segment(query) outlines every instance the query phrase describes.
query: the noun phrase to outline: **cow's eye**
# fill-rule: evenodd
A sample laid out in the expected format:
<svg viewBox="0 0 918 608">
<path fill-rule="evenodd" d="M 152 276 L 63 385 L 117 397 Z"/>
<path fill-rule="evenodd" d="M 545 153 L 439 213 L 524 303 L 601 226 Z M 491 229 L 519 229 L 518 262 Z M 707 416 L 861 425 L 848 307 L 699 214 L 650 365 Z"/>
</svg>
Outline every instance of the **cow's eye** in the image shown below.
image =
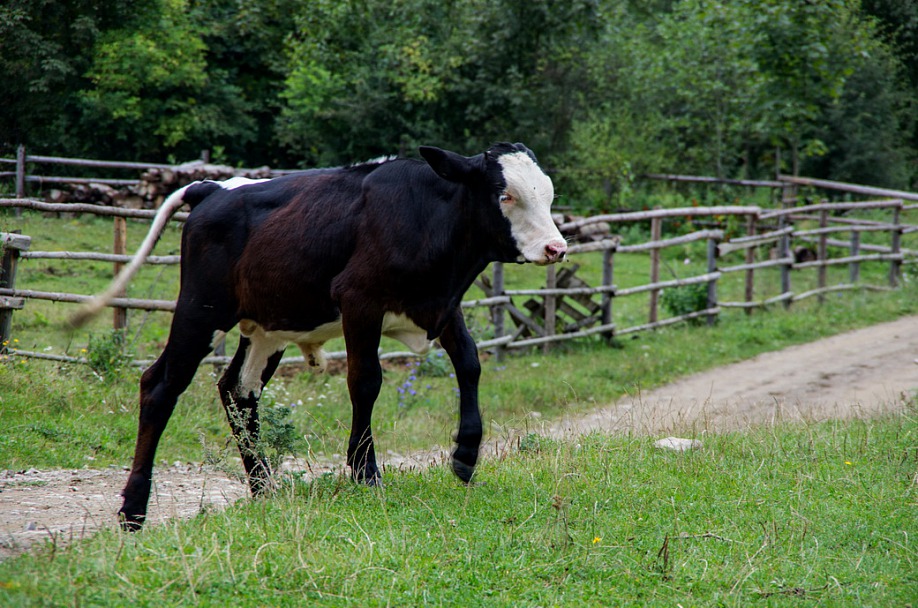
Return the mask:
<svg viewBox="0 0 918 608">
<path fill-rule="evenodd" d="M 509 204 L 513 202 L 513 198 L 510 194 L 504 193 L 499 197 L 499 201 L 500 203 Z"/>
</svg>

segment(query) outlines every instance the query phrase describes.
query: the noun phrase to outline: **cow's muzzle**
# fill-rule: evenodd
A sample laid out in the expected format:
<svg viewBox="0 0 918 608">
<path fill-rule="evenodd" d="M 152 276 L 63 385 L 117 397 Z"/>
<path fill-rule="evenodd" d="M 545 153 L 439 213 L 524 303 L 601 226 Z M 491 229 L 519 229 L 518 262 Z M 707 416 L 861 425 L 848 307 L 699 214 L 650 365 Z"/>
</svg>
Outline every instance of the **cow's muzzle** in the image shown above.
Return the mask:
<svg viewBox="0 0 918 608">
<path fill-rule="evenodd" d="M 545 264 L 552 264 L 564 260 L 567 252 L 567 243 L 564 241 L 551 241 L 544 247 L 544 254 Z"/>
</svg>

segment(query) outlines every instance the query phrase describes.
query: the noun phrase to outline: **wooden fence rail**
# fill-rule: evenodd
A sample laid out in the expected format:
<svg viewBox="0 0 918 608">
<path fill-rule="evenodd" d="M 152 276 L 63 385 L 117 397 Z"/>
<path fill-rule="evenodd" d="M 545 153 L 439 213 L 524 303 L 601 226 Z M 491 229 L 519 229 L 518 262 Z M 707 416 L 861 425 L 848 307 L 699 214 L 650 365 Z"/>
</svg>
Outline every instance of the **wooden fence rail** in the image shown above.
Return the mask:
<svg viewBox="0 0 918 608">
<path fill-rule="evenodd" d="M 902 235 L 918 230 L 918 226 L 902 223 L 902 214 L 918 206 L 906 207 L 904 200 L 918 200 L 917 194 L 868 188 L 868 193 L 849 184 L 828 183 L 851 193 L 895 197 L 876 201 L 813 204 L 798 208 L 788 193 L 798 186 L 829 188 L 825 181 L 783 178 L 778 182 L 736 183 L 748 187 L 783 188 L 786 208 L 772 210 L 738 205 L 665 209 L 599 215 L 561 224 L 561 230 L 573 230 L 599 222 L 611 223 L 613 234 L 617 225 L 645 222 L 650 224 L 649 242 L 622 244 L 618 237 L 607 237 L 595 242 L 571 244 L 568 255 L 575 263 L 579 255 L 602 252 L 601 285 L 588 285 L 576 275 L 577 264 L 547 267 L 544 287 L 536 289 L 505 289 L 503 265 L 496 264 L 476 282 L 486 297 L 461 303 L 464 310 L 487 308 L 490 338 L 479 341 L 479 348 L 493 350 L 499 357 L 503 351 L 540 346 L 597 335 L 608 338 L 654 329 L 699 318 L 711 322 L 725 309 L 753 310 L 779 304 L 788 306 L 803 299 L 849 289 L 889 289 L 897 286 L 902 263 L 918 261 L 918 252 L 901 247 Z M 44 212 L 91 213 L 110 216 L 123 223 L 125 218 L 148 221 L 156 212 L 79 204 L 52 204 L 25 198 L 0 198 L 0 207 L 24 208 Z M 707 242 L 707 270 L 693 276 L 660 280 L 661 252 L 666 249 Z M 0 283 L 0 334 L 6 318 L 8 327 L 12 312 L 34 300 L 82 303 L 92 296 L 21 289 L 10 280 Z M 16 260 L 82 260 L 121 264 L 129 262 L 131 256 L 119 253 L 30 251 L 28 237 L 4 235 L 7 240 L 6 255 L 16 251 Z M 659 297 L 664 290 L 706 284 L 707 304 L 703 309 L 660 319 Z M 663 238 L 663 223 L 669 219 L 730 218 L 742 219 L 747 232 L 726 240 L 723 229 L 702 229 L 686 234 Z M 624 287 L 614 284 L 616 255 L 649 254 L 651 271 L 643 284 Z M 648 296 L 647 322 L 622 328 L 616 320 L 619 298 Z M 745 288 L 742 301 L 718 301 L 718 285 L 727 274 L 745 272 Z M 116 310 L 173 311 L 175 302 L 121 297 L 111 302 Z M 889 263 L 889 287 L 863 284 L 859 281 L 861 263 Z M 778 268 L 782 274 L 779 295 L 756 298 L 756 278 L 763 270 Z M 795 293 L 790 287 L 792 271 L 817 271 L 817 288 Z M 826 269 L 848 264 L 850 282 L 828 286 Z M 857 211 L 886 212 L 892 217 L 887 222 L 834 215 Z M 815 247 L 815 259 L 796 259 L 792 247 L 794 242 Z M 889 245 L 860 243 L 862 233 L 889 233 Z M 150 256 L 148 264 L 178 264 L 181 256 Z M 56 360 L 81 360 L 57 355 L 16 351 L 19 355 Z M 774 259 L 756 259 L 761 248 L 777 251 Z M 721 265 L 721 261 L 735 254 L 743 255 L 741 262 Z M 829 237 L 846 232 L 852 236 L 850 242 Z M 830 255 L 830 248 L 846 250 L 847 255 Z M 16 250 L 8 244 L 14 241 L 27 245 Z M 283 363 L 301 362 L 302 357 L 289 357 Z M 214 357 L 208 360 L 225 364 L 226 357 Z M 188 214 L 176 214 L 175 221 L 184 221 Z M 382 355 L 388 357 L 408 355 L 400 352 Z M 342 358 L 344 353 L 331 353 L 331 358 Z M 116 223 L 115 250 L 119 238 Z"/>
</svg>

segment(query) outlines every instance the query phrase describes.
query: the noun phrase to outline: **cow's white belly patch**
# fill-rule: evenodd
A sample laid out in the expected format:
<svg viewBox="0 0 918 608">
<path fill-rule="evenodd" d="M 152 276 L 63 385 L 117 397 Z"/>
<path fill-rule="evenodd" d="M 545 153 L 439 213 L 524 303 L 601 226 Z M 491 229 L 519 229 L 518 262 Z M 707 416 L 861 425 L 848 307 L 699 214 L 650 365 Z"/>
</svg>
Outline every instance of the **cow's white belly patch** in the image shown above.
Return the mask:
<svg viewBox="0 0 918 608">
<path fill-rule="evenodd" d="M 261 376 L 267 365 L 268 359 L 277 352 L 282 351 L 291 343 L 299 347 L 307 364 L 315 370 L 321 372 L 325 370 L 327 362 L 323 348 L 324 342 L 343 336 L 341 319 L 321 325 L 310 331 L 302 332 L 281 330 L 273 331 L 266 331 L 254 321 L 244 318 L 239 324 L 241 334 L 250 340 L 240 374 L 237 395 L 260 397 L 262 385 Z M 429 351 L 433 342 L 427 338 L 427 333 L 404 315 L 386 312 L 383 321 L 381 334 L 404 343 L 414 353 L 423 354 Z"/>
</svg>

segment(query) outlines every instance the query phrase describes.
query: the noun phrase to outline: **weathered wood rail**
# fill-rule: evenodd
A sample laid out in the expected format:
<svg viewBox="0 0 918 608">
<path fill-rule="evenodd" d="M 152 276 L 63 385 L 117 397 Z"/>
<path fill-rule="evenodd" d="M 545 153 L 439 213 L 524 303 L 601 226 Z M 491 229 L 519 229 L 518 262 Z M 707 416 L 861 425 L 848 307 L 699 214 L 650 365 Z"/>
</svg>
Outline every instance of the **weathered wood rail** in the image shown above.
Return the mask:
<svg viewBox="0 0 918 608">
<path fill-rule="evenodd" d="M 607 339 L 697 319 L 712 323 L 725 309 L 741 309 L 748 313 L 775 305 L 789 306 L 804 299 L 850 289 L 880 290 L 898 287 L 902 264 L 918 261 L 918 251 L 901 247 L 903 235 L 918 231 L 918 226 L 903 223 L 903 213 L 918 209 L 918 205 L 905 205 L 905 201 L 918 201 L 918 194 L 867 188 L 846 184 L 781 176 L 779 181 L 757 182 L 685 176 L 651 176 L 663 179 L 783 189 L 783 208 L 773 209 L 738 205 L 650 210 L 599 215 L 561 224 L 562 232 L 597 223 L 609 223 L 614 234 L 617 227 L 641 222 L 649 225 L 649 241 L 625 243 L 613 236 L 592 242 L 570 244 L 569 255 L 573 265 L 546 268 L 544 286 L 536 289 L 505 289 L 503 265 L 496 264 L 476 282 L 485 297 L 463 302 L 464 310 L 487 309 L 488 326 L 478 348 L 500 354 L 509 350 L 537 347 L 547 348 L 562 341 L 600 335 Z M 113 250 L 124 240 L 124 219 L 149 220 L 155 212 L 80 204 L 52 204 L 26 198 L 2 198 L 0 205 L 43 212 L 92 213 L 115 218 Z M 14 286 L 14 272 L 5 271 L 0 281 L 0 334 L 6 322 L 8 340 L 11 314 L 33 299 L 82 304 L 90 295 L 37 291 Z M 5 255 L 21 260 L 83 260 L 122 264 L 131 260 L 125 253 L 33 251 L 27 237 L 6 235 Z M 662 252 L 668 248 L 690 246 L 705 243 L 706 260 L 702 271 L 690 276 L 661 280 Z M 661 316 L 660 297 L 664 290 L 694 285 L 706 285 L 708 299 L 702 308 L 675 316 Z M 889 198 L 859 202 L 826 203 L 798 206 L 791 194 L 799 187 L 815 187 Z M 745 233 L 728 239 L 723 229 L 700 229 L 684 234 L 664 237 L 664 222 L 700 220 L 731 219 L 745 226 Z M 646 255 L 650 258 L 647 282 L 625 286 L 615 284 L 615 258 L 622 255 Z M 174 301 L 120 297 L 111 302 L 115 310 L 173 311 Z M 615 303 L 629 297 L 647 297 L 646 320 L 625 326 Z M 602 259 L 600 285 L 589 285 L 576 275 L 579 256 L 599 253 Z M 743 298 L 733 302 L 718 297 L 720 284 L 733 273 L 743 273 Z M 871 285 L 861 282 L 861 264 L 889 264 L 887 285 Z M 795 292 L 791 287 L 797 273 L 814 270 L 817 274 L 816 288 Z M 840 265 L 849 267 L 848 282 L 828 284 L 828 269 Z M 74 357 L 16 351 L 20 355 L 60 361 L 81 361 Z M 888 233 L 888 244 L 861 243 L 862 234 Z M 180 256 L 150 256 L 147 264 L 179 264 Z M 763 280 L 774 281 L 774 270 L 778 271 L 780 288 L 762 287 Z M 798 257 L 794 244 L 812 253 L 812 260 Z M 869 211 L 873 218 L 852 218 L 852 214 Z M 403 357 L 411 353 L 391 352 L 382 357 Z M 289 357 L 284 363 L 302 362 L 300 357 Z M 176 214 L 174 221 L 184 221 L 188 214 Z M 212 357 L 208 361 L 225 362 L 225 357 Z M 343 358 L 345 353 L 330 353 L 331 358 Z M 889 219 L 876 219 L 877 214 L 887 214 Z M 849 241 L 832 237 L 848 234 Z M 117 315 L 113 326 L 120 327 Z M 12 247 L 13 241 L 25 246 Z"/>
</svg>

